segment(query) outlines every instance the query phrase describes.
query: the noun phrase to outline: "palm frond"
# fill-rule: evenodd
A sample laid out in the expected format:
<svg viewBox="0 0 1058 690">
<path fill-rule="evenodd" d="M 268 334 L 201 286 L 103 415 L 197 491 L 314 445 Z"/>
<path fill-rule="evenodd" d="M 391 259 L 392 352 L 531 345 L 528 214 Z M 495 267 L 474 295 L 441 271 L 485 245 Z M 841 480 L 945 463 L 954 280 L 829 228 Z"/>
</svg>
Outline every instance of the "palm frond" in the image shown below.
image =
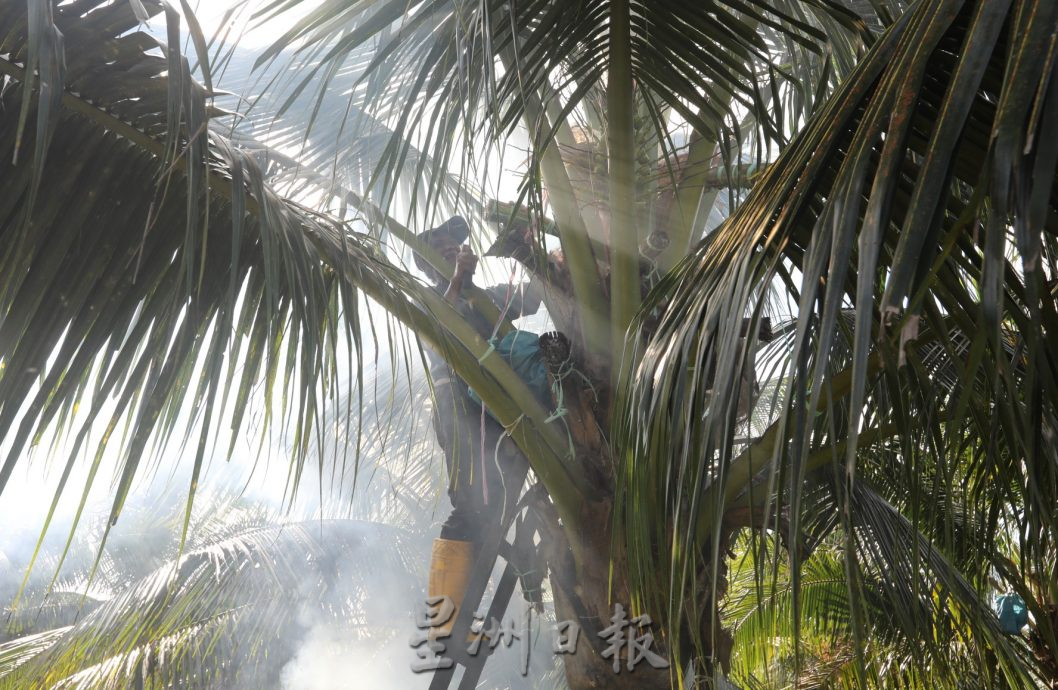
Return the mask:
<svg viewBox="0 0 1058 690">
<path fill-rule="evenodd" d="M 967 457 L 979 501 L 996 506 L 989 519 L 994 533 L 1019 531 L 1018 556 L 1034 572 L 1050 572 L 1046 560 L 1058 523 L 1053 496 L 1058 484 L 1058 462 L 1052 441 L 1056 429 L 1055 306 L 1056 167 L 1058 148 L 1045 134 L 1048 117 L 1058 116 L 1058 81 L 1052 41 L 1058 7 L 1044 2 L 942 2 L 920 2 L 898 19 L 759 181 L 741 208 L 657 288 L 651 306 L 662 311 L 661 324 L 643 352 L 642 365 L 633 383 L 619 446 L 628 448 L 626 471 L 629 504 L 624 527 L 640 582 L 655 582 L 655 565 L 671 575 L 668 608 L 691 594 L 692 579 L 681 573 L 719 567 L 716 555 L 725 505 L 764 471 L 764 499 L 788 514 L 792 544 L 801 530 L 805 477 L 814 470 L 832 466 L 845 544 L 857 655 L 862 658 L 866 632 L 857 562 L 867 554 L 852 536 L 861 504 L 855 501 L 862 448 L 881 433 L 893 437 L 908 467 L 903 487 L 922 502 L 928 497 L 916 471 L 928 453 L 946 478 Z M 797 323 L 777 419 L 741 456 L 735 439 L 737 387 L 733 380 L 710 380 L 707 371 L 738 371 L 751 364 L 755 338 L 739 339 L 741 318 L 762 316 L 761 290 L 780 286 L 797 304 Z M 1026 661 L 994 647 L 1007 682 L 1018 688 L 1027 684 Z M 912 531 L 925 529 L 920 504 L 907 506 Z M 935 344 L 932 364 L 922 366 L 917 347 Z M 923 564 L 906 544 L 893 552 Z M 856 309 L 851 326 L 840 317 L 850 306 Z M 965 614 L 983 626 L 982 612 Z M 1015 332 L 1013 351 L 1004 333 Z"/>
<path fill-rule="evenodd" d="M 415 602 L 418 583 L 411 556 L 403 546 L 401 531 L 378 524 L 330 520 L 267 526 L 241 532 L 190 552 L 148 574 L 119 596 L 92 609 L 72 627 L 24 638 L 3 646 L 14 660 L 0 677 L 0 687 L 119 687 L 145 678 L 152 684 L 180 681 L 184 687 L 215 687 L 218 682 L 230 683 L 273 678 L 294 650 L 282 648 L 302 630 L 302 621 L 320 619 L 351 626 L 369 621 L 375 629 L 385 629 L 384 621 L 402 618 L 394 612 L 371 606 L 373 596 L 391 606 L 395 601 Z M 389 593 L 384 597 L 377 584 L 385 580 Z"/>
<path fill-rule="evenodd" d="M 320 423 L 320 410 L 336 396 L 340 370 L 354 371 L 351 361 L 362 353 L 360 288 L 454 360 L 484 398 L 491 401 L 509 381 L 526 400 L 532 396 L 499 358 L 478 364 L 488 346 L 453 311 L 386 259 L 372 239 L 274 194 L 253 159 L 209 127 L 209 94 L 191 78 L 187 62 L 176 50 L 135 29 L 138 21 L 130 5 L 96 2 L 57 6 L 53 26 L 65 36 L 66 72 L 60 110 L 50 112 L 46 130 L 25 133 L 34 142 L 54 130 L 42 168 L 23 156 L 2 179 L 3 279 L 0 296 L 3 315 L 0 429 L 12 440 L 0 470 L 0 491 L 28 446 L 57 424 L 77 424 L 55 500 L 59 501 L 79 452 L 95 444 L 92 469 L 81 503 L 94 483 L 107 443 L 121 439 L 121 457 L 111 521 L 117 520 L 134 476 L 148 458 L 147 449 L 168 440 L 182 423 L 185 441 L 196 434 L 189 507 L 207 450 L 226 436 L 217 421 L 229 419 L 232 442 L 245 426 L 255 386 L 264 388 L 263 421 L 289 426 L 296 479 Z M 3 5 L 15 29 L 4 36 L 0 63 L 10 86 L 3 91 L 4 113 L 19 113 L 23 102 L 39 108 L 25 76 L 30 53 L 24 7 L 12 1 Z M 564 445 L 543 422 L 547 415 L 537 404 L 514 435 L 520 444 L 544 446 L 542 473 L 562 491 Z M 20 138 L 17 116 L 0 121 L 0 136 L 8 154 Z M 490 405 L 507 423 L 513 423 L 527 407 L 506 400 Z M 176 17 L 168 13 L 170 45 L 180 44 Z M 196 412 L 189 419 L 179 411 L 185 398 Z M 29 193 L 35 175 L 41 180 L 35 197 Z M 156 3 L 143 4 L 154 14 L 162 8 Z"/>
</svg>

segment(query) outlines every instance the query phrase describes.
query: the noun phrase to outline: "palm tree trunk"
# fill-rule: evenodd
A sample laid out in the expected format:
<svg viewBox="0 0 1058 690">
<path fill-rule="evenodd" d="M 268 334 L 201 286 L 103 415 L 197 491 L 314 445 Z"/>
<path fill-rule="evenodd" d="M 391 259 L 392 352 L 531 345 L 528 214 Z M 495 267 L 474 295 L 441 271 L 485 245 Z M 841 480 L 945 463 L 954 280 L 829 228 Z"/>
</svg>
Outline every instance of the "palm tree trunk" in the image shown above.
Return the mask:
<svg viewBox="0 0 1058 690">
<path fill-rule="evenodd" d="M 565 673 L 570 690 L 609 688 L 616 690 L 666 690 L 671 687 L 670 668 L 654 668 L 642 659 L 629 670 L 628 657 L 628 641 L 633 637 L 640 639 L 648 630 L 629 625 L 615 637 L 604 632 L 615 623 L 616 605 L 622 606 L 629 620 L 636 615 L 629 611 L 629 590 L 626 572 L 620 565 L 622 559 L 615 559 L 611 571 L 611 554 L 605 546 L 611 543 L 611 502 L 605 501 L 585 505 L 581 513 L 581 542 L 592 547 L 582 551 L 574 564 L 572 557 L 552 566 L 551 578 L 557 618 L 561 621 L 576 621 L 581 629 L 575 654 L 565 655 Z M 649 649 L 667 661 L 667 652 L 656 639 Z M 649 631 L 657 636 L 658 627 L 654 626 Z"/>
</svg>

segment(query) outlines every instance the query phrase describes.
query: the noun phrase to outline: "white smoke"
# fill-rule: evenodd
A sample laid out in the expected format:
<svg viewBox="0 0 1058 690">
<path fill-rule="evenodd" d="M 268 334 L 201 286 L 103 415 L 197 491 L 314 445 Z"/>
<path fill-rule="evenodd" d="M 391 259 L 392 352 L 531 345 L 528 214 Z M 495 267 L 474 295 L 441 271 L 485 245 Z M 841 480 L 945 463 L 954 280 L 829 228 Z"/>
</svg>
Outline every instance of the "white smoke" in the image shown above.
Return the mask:
<svg viewBox="0 0 1058 690">
<path fill-rule="evenodd" d="M 395 633 L 387 640 L 370 642 L 351 640 L 348 631 L 332 624 L 319 624 L 310 629 L 293 659 L 283 668 L 281 680 L 283 690 L 354 690 L 359 688 L 385 690 L 411 690 L 428 687 L 431 676 L 412 673 L 409 662 L 415 659 L 414 650 L 409 647 L 406 636 Z"/>
</svg>

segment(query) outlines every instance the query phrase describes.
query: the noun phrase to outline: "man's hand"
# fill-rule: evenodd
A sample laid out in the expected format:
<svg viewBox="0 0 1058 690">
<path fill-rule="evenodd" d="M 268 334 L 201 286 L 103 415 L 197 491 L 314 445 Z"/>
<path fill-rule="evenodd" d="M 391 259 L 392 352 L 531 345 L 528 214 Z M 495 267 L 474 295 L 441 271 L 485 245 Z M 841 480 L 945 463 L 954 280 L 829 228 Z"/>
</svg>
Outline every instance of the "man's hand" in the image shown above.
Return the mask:
<svg viewBox="0 0 1058 690">
<path fill-rule="evenodd" d="M 453 277 L 455 279 L 464 276 L 469 276 L 474 274 L 478 262 L 478 258 L 469 245 L 465 244 L 460 247 L 455 263 L 455 271 Z"/>
<path fill-rule="evenodd" d="M 472 276 L 476 269 L 478 258 L 468 244 L 464 244 L 460 248 L 455 261 L 454 273 L 444 296 L 452 304 L 456 304 L 464 286 L 470 284 Z"/>
</svg>

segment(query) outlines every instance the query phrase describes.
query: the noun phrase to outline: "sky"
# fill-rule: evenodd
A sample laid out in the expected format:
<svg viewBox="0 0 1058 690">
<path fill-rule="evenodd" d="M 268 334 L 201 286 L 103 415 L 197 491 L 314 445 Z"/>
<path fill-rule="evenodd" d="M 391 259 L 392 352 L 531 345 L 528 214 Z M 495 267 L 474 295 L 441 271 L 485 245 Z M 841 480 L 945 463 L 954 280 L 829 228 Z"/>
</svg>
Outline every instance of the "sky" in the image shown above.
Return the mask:
<svg viewBox="0 0 1058 690">
<path fill-rule="evenodd" d="M 260 0 L 190 0 L 189 4 L 201 26 L 207 39 L 217 31 L 223 29 L 229 29 L 233 37 L 245 30 L 238 42 L 241 47 L 253 49 L 265 48 L 292 26 L 294 22 L 320 4 L 320 0 L 303 0 L 295 7 L 284 13 L 280 19 L 268 21 L 253 20 L 252 15 L 260 9 L 273 3 Z"/>
</svg>

